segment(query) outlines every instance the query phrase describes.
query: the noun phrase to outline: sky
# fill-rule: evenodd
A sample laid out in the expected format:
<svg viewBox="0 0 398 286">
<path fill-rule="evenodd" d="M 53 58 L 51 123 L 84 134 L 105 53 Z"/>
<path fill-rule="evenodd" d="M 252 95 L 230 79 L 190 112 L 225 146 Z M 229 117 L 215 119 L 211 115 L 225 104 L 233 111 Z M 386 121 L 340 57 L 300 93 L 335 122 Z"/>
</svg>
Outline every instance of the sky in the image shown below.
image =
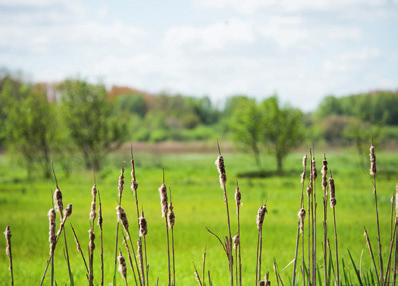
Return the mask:
<svg viewBox="0 0 398 286">
<path fill-rule="evenodd" d="M 321 100 L 327 95 L 343 96 L 351 94 L 383 89 L 398 90 L 398 0 L 246 0 L 179 0 L 171 1 L 149 0 L 110 1 L 96 0 L 0 0 L 0 68 L 23 72 L 31 82 L 54 82 L 77 77 L 93 82 L 102 81 L 108 88 L 113 85 L 126 86 L 152 93 L 167 92 L 199 97 L 209 96 L 215 104 L 220 104 L 229 96 L 242 94 L 262 100 L 277 92 L 281 102 L 306 111 L 315 110 Z"/>
</svg>

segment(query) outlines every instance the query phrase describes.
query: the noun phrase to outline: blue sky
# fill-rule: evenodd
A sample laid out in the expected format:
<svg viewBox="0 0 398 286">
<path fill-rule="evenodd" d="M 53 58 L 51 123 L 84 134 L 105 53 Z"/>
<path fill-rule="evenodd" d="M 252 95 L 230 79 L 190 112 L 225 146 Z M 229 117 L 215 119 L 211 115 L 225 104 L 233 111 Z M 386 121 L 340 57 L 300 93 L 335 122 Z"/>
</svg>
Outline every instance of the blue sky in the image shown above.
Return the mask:
<svg viewBox="0 0 398 286">
<path fill-rule="evenodd" d="M 5 67 L 13 71 L 19 70 L 27 74 L 32 81 L 58 81 L 66 78 L 79 76 L 91 81 L 102 80 L 107 86 L 124 85 L 154 93 L 160 92 L 179 93 L 194 96 L 210 96 L 215 103 L 221 103 L 226 96 L 243 93 L 261 100 L 277 91 L 282 101 L 306 111 L 315 109 L 322 98 L 330 93 L 338 96 L 380 89 L 398 89 L 398 0 L 381 1 L 377 0 L 257 0 L 239 1 L 235 0 L 135 1 L 13 0 L 0 0 L 0 67 Z"/>
</svg>

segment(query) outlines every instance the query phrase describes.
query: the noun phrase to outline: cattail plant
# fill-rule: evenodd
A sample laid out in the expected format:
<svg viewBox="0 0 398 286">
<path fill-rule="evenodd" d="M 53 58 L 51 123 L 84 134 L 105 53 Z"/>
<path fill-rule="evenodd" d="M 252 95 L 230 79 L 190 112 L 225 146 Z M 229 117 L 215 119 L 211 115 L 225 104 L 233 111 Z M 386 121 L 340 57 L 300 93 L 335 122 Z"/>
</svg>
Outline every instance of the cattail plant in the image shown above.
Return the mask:
<svg viewBox="0 0 398 286">
<path fill-rule="evenodd" d="M 168 225 L 171 230 L 171 237 L 172 253 L 173 271 L 173 285 L 175 285 L 175 257 L 174 238 L 174 229 L 175 219 L 174 208 L 171 201 L 169 202 L 168 219 Z M 171 196 L 171 190 L 170 192 L 170 198 Z"/>
<path fill-rule="evenodd" d="M 125 281 L 126 285 L 128 285 L 127 282 L 127 270 L 125 258 L 123 256 L 121 250 L 120 250 L 118 258 L 119 265 L 118 269 L 121 275 Z"/>
<path fill-rule="evenodd" d="M 73 224 L 70 224 L 74 235 L 77 248 L 77 251 L 81 254 L 87 273 L 88 274 L 89 274 L 89 270 L 87 265 L 85 257 L 81 248 L 81 246 L 75 231 L 72 225 Z"/>
<path fill-rule="evenodd" d="M 164 175 L 164 168 L 163 171 L 163 183 L 159 189 L 160 198 L 161 202 L 162 217 L 166 218 L 165 219 L 166 231 L 167 249 L 168 263 L 168 285 L 172 284 L 171 283 L 171 277 L 170 256 L 169 238 L 168 225 L 168 203 L 167 188 L 165 184 Z"/>
<path fill-rule="evenodd" d="M 316 156 L 312 155 L 311 163 L 311 167 L 310 180 L 312 183 L 313 190 L 312 193 L 311 212 L 312 214 L 311 219 L 312 217 L 312 234 L 311 232 L 312 240 L 312 284 L 315 285 L 316 283 L 316 245 L 317 247 L 316 240 L 316 219 L 317 215 L 316 210 L 317 206 L 316 197 L 316 190 L 315 185 L 316 187 L 315 181 L 317 178 L 317 173 L 315 157 Z"/>
<path fill-rule="evenodd" d="M 142 281 L 140 280 L 139 279 L 139 284 L 137 283 L 137 279 L 134 268 L 132 260 L 128 243 L 126 238 L 124 234 L 123 235 L 123 242 L 126 248 L 128 256 L 129 262 L 133 275 L 135 281 L 135 285 L 142 285 Z"/>
<path fill-rule="evenodd" d="M 140 260 L 140 264 L 142 265 L 141 270 L 143 276 L 146 270 L 146 280 L 148 284 L 148 265 L 147 260 L 146 241 L 146 236 L 148 232 L 147 223 L 147 222 L 144 216 L 144 212 L 142 209 L 141 213 L 141 217 L 139 217 L 139 241 L 140 245 L 142 245 L 142 241 L 141 239 L 143 236 L 144 245 L 144 249 L 145 267 L 145 271 L 144 268 L 144 264 L 142 260 Z M 143 260 L 142 254 L 141 257 Z"/>
<path fill-rule="evenodd" d="M 335 239 L 336 257 L 336 274 L 337 272 L 336 281 L 336 285 L 340 285 L 339 265 L 338 250 L 338 246 L 337 233 L 336 224 L 335 207 L 337 202 L 335 196 L 335 183 L 331 173 L 329 179 L 330 200 L 330 206 L 333 210 L 334 228 Z"/>
<path fill-rule="evenodd" d="M 240 239 L 239 241 L 240 235 L 240 208 L 242 204 L 241 199 L 241 194 L 238 183 L 237 181 L 237 186 L 235 192 L 235 199 L 236 205 L 237 219 L 238 231 L 237 235 L 239 243 L 236 246 L 234 240 L 234 245 L 235 251 L 239 253 L 239 259 L 240 260 L 236 259 L 237 269 L 236 273 L 237 277 L 237 284 L 239 280 L 239 285 L 242 285 L 242 275 L 241 271 L 242 267 L 241 258 L 241 252 Z"/>
<path fill-rule="evenodd" d="M 122 166 L 121 171 L 121 173 L 119 177 L 118 184 L 118 199 L 119 197 L 118 203 L 118 207 L 122 206 L 121 205 L 122 196 L 123 192 L 124 184 L 124 169 Z M 115 244 L 115 249 L 114 268 L 114 274 L 113 279 L 114 285 L 116 282 L 116 271 L 117 265 L 118 247 L 118 243 L 119 227 L 120 221 L 118 218 L 117 225 L 116 235 Z"/>
<path fill-rule="evenodd" d="M 324 195 L 323 196 L 323 207 L 324 213 L 323 211 L 324 217 L 323 224 L 324 234 L 324 238 L 323 242 L 324 248 L 324 257 L 323 255 L 324 261 L 324 282 L 325 286 L 327 286 L 327 280 L 328 282 L 327 275 L 327 252 L 326 248 L 327 234 L 327 211 L 328 191 L 328 181 L 327 176 L 328 166 L 327 168 L 328 163 L 326 159 L 326 155 L 324 153 L 324 158 L 322 162 L 322 168 L 321 172 L 322 176 L 322 187 Z"/>
<path fill-rule="evenodd" d="M 379 286 L 380 284 L 380 278 L 378 274 L 378 273 L 374 256 L 371 244 L 368 233 L 367 232 L 365 227 L 364 230 L 364 234 L 366 241 L 366 245 L 369 250 L 372 259 L 373 265 L 375 270 L 378 283 Z"/>
<path fill-rule="evenodd" d="M 89 244 L 88 248 L 89 256 L 89 285 L 91 286 L 95 285 L 93 283 L 94 276 L 93 271 L 94 270 L 93 263 L 94 257 L 93 257 L 95 246 L 95 242 L 94 244 L 95 239 L 95 235 L 92 227 L 89 231 Z"/>
<path fill-rule="evenodd" d="M 100 229 L 101 251 L 100 255 L 101 263 L 101 286 L 105 285 L 104 284 L 104 267 L 103 248 L 103 224 L 102 207 L 100 195 L 100 193 L 98 190 L 98 204 L 99 202 L 98 209 L 98 218 L 97 225 L 98 225 Z"/>
<path fill-rule="evenodd" d="M 373 176 L 373 193 L 375 197 L 376 220 L 377 223 L 378 239 L 379 261 L 380 271 L 380 281 L 383 285 L 384 284 L 384 280 L 383 275 L 384 271 L 383 270 L 382 247 L 381 245 L 380 230 L 379 222 L 378 205 L 377 201 L 376 182 L 376 170 L 377 172 L 376 163 L 376 158 L 373 141 L 370 148 L 370 155 L 369 153 L 370 159 L 370 175 Z"/>
<path fill-rule="evenodd" d="M 12 286 L 14 285 L 13 272 L 12 256 L 11 245 L 11 239 L 12 235 L 11 233 L 9 224 L 8 223 L 4 233 L 6 241 L 6 253 L 9 259 L 9 268 L 11 275 L 11 284 Z"/>
<path fill-rule="evenodd" d="M 228 201 L 227 193 L 226 188 L 226 183 L 227 179 L 224 160 L 223 156 L 221 154 L 220 148 L 218 143 L 218 147 L 219 155 L 215 162 L 219 175 L 220 186 L 223 191 L 224 198 L 224 202 L 226 206 L 227 215 L 228 229 L 229 233 L 228 234 L 228 240 L 226 244 L 227 249 L 225 249 L 227 253 L 229 262 L 230 278 L 231 286 L 233 286 L 233 266 L 232 245 L 232 241 L 231 228 L 229 212 Z"/>
<path fill-rule="evenodd" d="M 266 204 L 265 204 L 260 207 L 258 211 L 256 220 L 258 232 L 257 247 L 257 253 L 256 258 L 257 256 L 256 267 L 256 284 L 261 278 L 261 271 L 262 251 L 262 231 L 265 214 L 269 212 L 268 211 L 266 205 Z"/>
</svg>

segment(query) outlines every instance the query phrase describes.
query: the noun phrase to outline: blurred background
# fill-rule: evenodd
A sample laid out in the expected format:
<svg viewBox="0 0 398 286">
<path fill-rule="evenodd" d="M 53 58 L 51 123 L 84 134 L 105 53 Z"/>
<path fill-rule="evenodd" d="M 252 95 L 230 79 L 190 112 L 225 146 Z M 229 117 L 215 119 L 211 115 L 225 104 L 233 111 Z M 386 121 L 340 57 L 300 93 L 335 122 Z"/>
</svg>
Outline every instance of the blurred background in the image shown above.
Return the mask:
<svg viewBox="0 0 398 286">
<path fill-rule="evenodd" d="M 258 155 L 263 148 L 278 154 L 275 131 L 268 131 L 270 126 L 285 125 L 284 120 L 292 121 L 292 142 L 286 142 L 290 149 L 300 145 L 320 142 L 335 145 L 353 145 L 361 154 L 363 141 L 368 145 L 370 138 L 392 145 L 398 137 L 398 39 L 395 32 L 398 26 L 398 1 L 392 1 L 223 1 L 175 1 L 168 3 L 161 1 L 116 1 L 111 4 L 105 1 L 13 1 L 1 0 L 0 5 L 0 127 L 0 150 L 13 150 L 32 161 L 47 167 L 52 154 L 81 153 L 87 168 L 100 169 L 103 156 L 127 142 L 214 141 L 217 137 L 253 152 L 257 163 L 261 164 Z M 270 109 L 286 111 L 280 113 L 264 112 Z M 45 176 L 50 176 L 49 168 L 43 167 Z"/>
</svg>

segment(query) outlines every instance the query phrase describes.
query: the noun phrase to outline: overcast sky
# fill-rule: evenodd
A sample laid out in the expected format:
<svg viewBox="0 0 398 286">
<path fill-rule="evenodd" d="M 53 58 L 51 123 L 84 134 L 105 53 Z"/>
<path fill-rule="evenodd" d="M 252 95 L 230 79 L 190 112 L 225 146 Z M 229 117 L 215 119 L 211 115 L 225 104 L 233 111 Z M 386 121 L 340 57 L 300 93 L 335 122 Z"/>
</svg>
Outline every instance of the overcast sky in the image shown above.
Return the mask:
<svg viewBox="0 0 398 286">
<path fill-rule="evenodd" d="M 32 81 L 57 81 L 78 76 L 94 82 L 99 78 L 108 85 L 124 85 L 154 93 L 163 91 L 195 96 L 209 95 L 216 103 L 233 94 L 246 94 L 260 100 L 277 91 L 282 101 L 306 111 L 315 109 L 321 99 L 326 95 L 333 94 L 339 96 L 378 89 L 398 89 L 398 0 L 381 1 L 377 0 L 250 0 L 246 1 L 230 0 L 179 0 L 175 1 L 135 0 L 124 1 L 24 0 L 0 0 L 0 66 L 13 71 L 19 70 L 29 75 Z"/>
</svg>

